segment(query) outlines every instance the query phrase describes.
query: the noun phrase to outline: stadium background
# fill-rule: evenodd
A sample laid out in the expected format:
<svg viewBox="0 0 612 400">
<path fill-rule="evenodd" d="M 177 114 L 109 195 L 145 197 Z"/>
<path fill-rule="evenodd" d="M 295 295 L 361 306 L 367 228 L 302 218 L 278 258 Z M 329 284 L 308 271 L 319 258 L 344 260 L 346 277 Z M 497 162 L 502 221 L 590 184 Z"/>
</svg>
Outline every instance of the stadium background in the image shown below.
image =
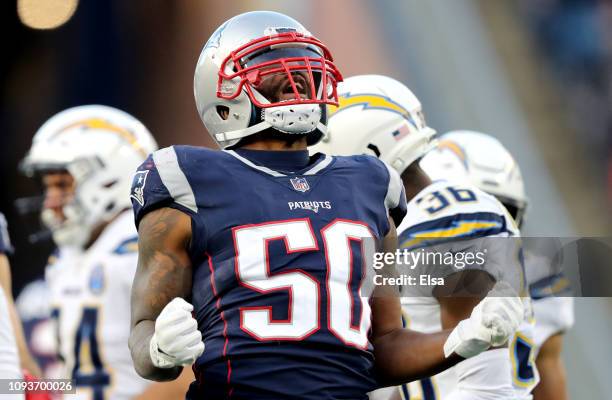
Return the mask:
<svg viewBox="0 0 612 400">
<path fill-rule="evenodd" d="M 27 238 L 33 229 L 15 212 L 14 199 L 37 193 L 37 185 L 17 172 L 18 163 L 25 154 L 36 129 L 48 118 L 66 107 L 95 103 L 111 105 L 130 112 L 146 124 L 161 145 L 182 144 L 213 146 L 197 114 L 193 99 L 192 82 L 195 63 L 205 40 L 222 21 L 237 13 L 259 9 L 279 10 L 297 18 L 330 47 L 343 74 L 378 73 L 390 75 L 408 84 L 422 101 L 429 124 L 440 132 L 461 128 L 486 131 L 496 136 L 515 154 L 523 171 L 530 202 L 524 234 L 528 236 L 606 236 L 611 232 L 612 178 L 612 2 L 603 0 L 419 0 L 249 1 L 172 1 L 152 0 L 128 1 L 23 0 L 1 2 L 2 50 L 0 112 L 0 183 L 0 210 L 6 214 L 16 251 L 12 258 L 15 294 L 29 281 L 40 275 L 52 245 L 46 241 L 30 245 Z M 604 399 L 612 392 L 611 363 L 612 301 L 608 298 L 587 298 L 576 301 L 577 326 L 567 335 L 565 356 L 572 398 Z M 60 24 L 52 30 L 34 28 Z"/>
</svg>

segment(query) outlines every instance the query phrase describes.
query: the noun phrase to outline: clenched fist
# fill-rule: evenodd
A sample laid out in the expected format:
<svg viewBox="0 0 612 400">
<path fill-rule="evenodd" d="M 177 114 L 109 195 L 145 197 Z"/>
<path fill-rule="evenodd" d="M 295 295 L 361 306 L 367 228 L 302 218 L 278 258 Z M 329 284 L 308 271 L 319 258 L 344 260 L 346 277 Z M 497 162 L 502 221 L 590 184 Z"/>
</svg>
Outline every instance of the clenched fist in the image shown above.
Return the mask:
<svg viewBox="0 0 612 400">
<path fill-rule="evenodd" d="M 461 321 L 450 334 L 444 346 L 445 357 L 455 353 L 465 358 L 469 358 L 481 353 L 490 347 L 503 345 L 515 333 L 524 317 L 525 311 L 523 301 L 507 283 L 497 283 L 488 294 L 473 310 L 469 319 Z"/>
<path fill-rule="evenodd" d="M 198 329 L 196 320 L 192 316 L 193 305 L 187 302 L 183 299 L 177 297 L 167 304 L 155 321 L 155 331 L 150 342 L 150 356 L 154 365 L 159 368 L 172 368 L 177 366 L 188 365 L 192 364 L 204 351 L 204 345 L 200 331 Z"/>
</svg>

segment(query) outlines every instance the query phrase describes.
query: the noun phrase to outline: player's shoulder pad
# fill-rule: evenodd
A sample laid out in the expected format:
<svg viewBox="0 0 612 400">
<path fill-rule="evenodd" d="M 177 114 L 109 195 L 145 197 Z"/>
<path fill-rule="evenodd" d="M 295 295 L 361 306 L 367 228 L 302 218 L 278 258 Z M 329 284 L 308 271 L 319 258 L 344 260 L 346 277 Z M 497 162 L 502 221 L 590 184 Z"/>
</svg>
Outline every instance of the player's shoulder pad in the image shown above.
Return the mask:
<svg viewBox="0 0 612 400">
<path fill-rule="evenodd" d="M 384 205 L 388 214 L 392 217 L 398 227 L 406 213 L 406 198 L 403 183 L 400 176 L 397 171 L 383 161 L 374 156 L 362 154 L 342 157 L 336 156 L 338 165 L 353 168 L 357 168 L 359 179 L 368 182 L 372 185 L 379 185 L 382 193 L 384 193 Z"/>
<path fill-rule="evenodd" d="M 155 151 L 137 168 L 133 178 L 130 197 L 131 197 L 136 225 L 137 226 L 144 215 L 149 212 L 162 207 L 175 207 L 189 213 L 197 213 L 198 211 L 194 193 L 187 177 L 194 172 L 193 164 L 209 155 L 214 151 L 188 146 L 171 146 Z"/>
<path fill-rule="evenodd" d="M 13 251 L 13 249 L 8 231 L 8 225 L 4 215 L 0 212 L 0 253 L 7 254 L 11 254 Z"/>
<path fill-rule="evenodd" d="M 492 196 L 484 192 L 473 185 L 461 182 L 457 183 L 443 180 L 434 182 L 415 196 L 408 204 L 407 216 L 398 230 L 400 247 L 411 249 L 433 245 L 458 239 L 466 239 L 493 236 L 518 236 L 513 222 L 502 204 Z"/>
</svg>

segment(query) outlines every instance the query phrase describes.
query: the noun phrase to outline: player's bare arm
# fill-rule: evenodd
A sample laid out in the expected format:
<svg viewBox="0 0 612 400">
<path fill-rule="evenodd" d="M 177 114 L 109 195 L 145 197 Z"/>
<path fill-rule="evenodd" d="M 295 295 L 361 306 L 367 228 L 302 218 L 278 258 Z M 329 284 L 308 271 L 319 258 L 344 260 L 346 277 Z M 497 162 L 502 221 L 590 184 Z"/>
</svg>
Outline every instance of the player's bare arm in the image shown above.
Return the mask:
<svg viewBox="0 0 612 400">
<path fill-rule="evenodd" d="M 533 394 L 535 400 L 566 400 L 568 397 L 566 386 L 566 376 L 564 364 L 561 357 L 563 340 L 563 332 L 552 336 L 544 342 L 538 353 L 536 360 L 536 364 L 540 375 L 541 381 L 534 389 Z"/>
<path fill-rule="evenodd" d="M 450 330 L 429 334 L 425 334 L 403 328 L 401 321 L 401 308 L 399 293 L 393 293 L 394 288 L 386 287 L 378 287 L 371 301 L 372 315 L 372 332 L 371 341 L 374 348 L 375 359 L 378 377 L 380 381 L 387 385 L 393 385 L 415 380 L 427 376 L 431 376 L 460 362 L 463 358 L 455 354 L 447 358 L 444 353 L 444 345 L 450 333 Z M 383 241 L 383 248 L 385 252 L 394 252 L 397 247 L 397 236 L 395 226 L 390 218 L 391 229 Z M 386 266 L 384 273 L 388 275 L 394 274 L 394 266 Z"/>
<path fill-rule="evenodd" d="M 137 270 L 134 280 L 131 297 L 132 319 L 129 346 L 136 370 L 143 378 L 160 381 L 172 380 L 178 377 L 182 370 L 180 366 L 164 369 L 155 367 L 150 356 L 149 343 L 155 331 L 155 320 L 167 304 L 175 297 L 189 298 L 190 294 L 192 271 L 191 263 L 187 251 L 191 236 L 191 222 L 189 216 L 179 211 L 168 208 L 162 208 L 147 214 L 139 224 L 139 257 Z"/>
<path fill-rule="evenodd" d="M 493 287 L 495 283 L 494 279 L 487 272 L 479 270 L 468 270 L 455 273 L 450 275 L 445 278 L 445 285 L 436 287 L 433 292 L 440 305 L 442 329 L 451 329 L 457 326 L 460 321 L 468 318 L 474 308 L 486 295 Z"/>
<path fill-rule="evenodd" d="M 31 374 L 35 376 L 42 376 L 42 373 L 38 365 L 32 356 L 27 346 L 20 318 L 17 313 L 12 294 L 11 273 L 8 259 L 5 254 L 0 254 L 0 285 L 5 293 L 10 315 L 11 322 L 17 345 L 21 364 L 21 368 L 25 369 Z"/>
</svg>

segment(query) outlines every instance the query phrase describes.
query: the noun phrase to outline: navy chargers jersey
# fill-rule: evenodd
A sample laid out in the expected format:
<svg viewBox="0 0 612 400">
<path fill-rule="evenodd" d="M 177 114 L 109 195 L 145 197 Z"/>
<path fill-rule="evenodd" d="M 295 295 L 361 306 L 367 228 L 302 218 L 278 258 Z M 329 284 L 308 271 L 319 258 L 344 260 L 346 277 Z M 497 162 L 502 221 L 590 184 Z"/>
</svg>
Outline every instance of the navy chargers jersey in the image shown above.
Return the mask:
<svg viewBox="0 0 612 400">
<path fill-rule="evenodd" d="M 372 156 L 334 157 L 316 154 L 305 168 L 291 173 L 283 173 L 257 164 L 233 151 L 219 151 L 187 146 L 174 146 L 154 152 L 135 173 L 131 195 L 137 225 L 146 213 L 161 207 L 176 208 L 190 215 L 192 222 L 192 242 L 189 250 L 193 268 L 192 304 L 207 349 L 194 365 L 196 379 L 187 396 L 194 399 L 367 399 L 366 393 L 374 388 L 372 347 L 369 342 L 370 310 L 367 296 L 360 296 L 361 284 L 365 276 L 362 248 L 365 238 L 381 239 L 389 230 L 388 215 L 392 216 L 398 226 L 406 210 L 403 187 L 397 173 Z"/>
</svg>

